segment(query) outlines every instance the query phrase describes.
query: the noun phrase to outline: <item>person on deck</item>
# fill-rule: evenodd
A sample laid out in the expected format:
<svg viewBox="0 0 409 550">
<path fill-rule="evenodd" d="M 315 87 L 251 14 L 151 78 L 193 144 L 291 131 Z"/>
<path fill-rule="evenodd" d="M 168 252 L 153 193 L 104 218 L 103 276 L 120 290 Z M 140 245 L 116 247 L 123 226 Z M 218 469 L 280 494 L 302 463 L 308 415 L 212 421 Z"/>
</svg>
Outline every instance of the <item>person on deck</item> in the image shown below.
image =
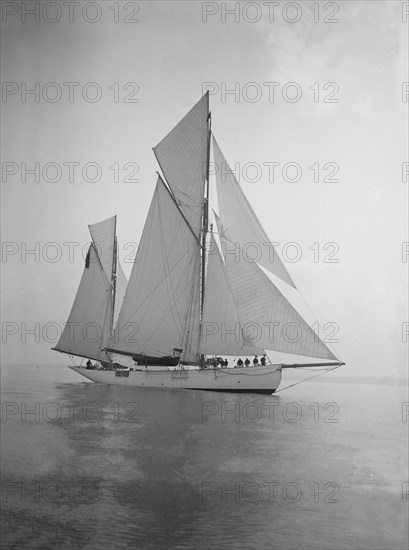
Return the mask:
<svg viewBox="0 0 409 550">
<path fill-rule="evenodd" d="M 237 362 L 237 367 L 243 367 L 243 362 L 241 358 L 239 358 Z"/>
<path fill-rule="evenodd" d="M 253 366 L 257 366 L 259 363 L 257 356 L 255 356 L 253 360 Z"/>
<path fill-rule="evenodd" d="M 266 365 L 266 355 L 263 355 L 261 359 L 261 365 L 264 366 Z"/>
<path fill-rule="evenodd" d="M 248 367 L 249 367 L 250 363 L 250 361 L 247 357 L 245 361 L 245 366 Z"/>
<path fill-rule="evenodd" d="M 86 364 L 86 368 L 88 369 L 92 369 L 93 367 L 92 363 L 89 358 Z"/>
</svg>

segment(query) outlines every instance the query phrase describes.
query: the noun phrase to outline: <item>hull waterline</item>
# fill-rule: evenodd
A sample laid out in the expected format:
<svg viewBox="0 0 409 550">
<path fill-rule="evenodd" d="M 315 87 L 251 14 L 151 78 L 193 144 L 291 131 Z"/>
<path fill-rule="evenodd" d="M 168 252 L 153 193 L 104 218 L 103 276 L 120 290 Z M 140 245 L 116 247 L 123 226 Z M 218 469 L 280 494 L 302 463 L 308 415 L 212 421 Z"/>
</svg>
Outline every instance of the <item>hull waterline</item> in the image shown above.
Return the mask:
<svg viewBox="0 0 409 550">
<path fill-rule="evenodd" d="M 93 382 L 130 387 L 168 389 L 183 389 L 241 393 L 255 393 L 270 394 L 274 393 L 280 384 L 282 375 L 281 368 L 276 366 L 264 366 L 228 369 L 179 369 L 147 368 L 143 367 L 139 370 L 123 372 L 112 370 L 91 370 L 84 367 L 70 366 L 69 368 Z"/>
</svg>

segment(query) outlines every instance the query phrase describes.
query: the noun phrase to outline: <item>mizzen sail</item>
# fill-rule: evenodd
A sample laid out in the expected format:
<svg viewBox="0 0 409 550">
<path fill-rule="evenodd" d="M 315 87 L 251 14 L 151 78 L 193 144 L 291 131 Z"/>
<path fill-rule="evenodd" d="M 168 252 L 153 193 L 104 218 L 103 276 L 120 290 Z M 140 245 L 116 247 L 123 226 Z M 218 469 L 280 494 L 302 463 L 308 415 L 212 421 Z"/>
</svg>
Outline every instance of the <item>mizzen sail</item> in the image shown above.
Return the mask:
<svg viewBox="0 0 409 550">
<path fill-rule="evenodd" d="M 109 325 L 112 312 L 112 305 L 110 291 L 110 285 L 105 274 L 101 268 L 101 261 L 98 255 L 96 245 L 92 242 L 88 252 L 82 277 L 69 317 L 59 340 L 54 349 L 66 353 L 99 360 L 107 358 L 102 350 L 108 343 L 110 335 Z"/>
<path fill-rule="evenodd" d="M 106 360 L 107 356 L 104 350 L 110 342 L 113 320 L 113 306 L 114 286 L 113 275 L 116 270 L 115 238 L 116 226 L 116 216 L 114 216 L 95 224 L 89 225 L 89 229 L 92 239 L 85 262 L 85 266 L 76 297 L 67 322 L 55 349 L 66 353 L 96 359 Z M 120 269 L 120 279 L 121 283 L 119 296 L 124 293 L 123 286 L 127 284 L 125 276 Z"/>
</svg>

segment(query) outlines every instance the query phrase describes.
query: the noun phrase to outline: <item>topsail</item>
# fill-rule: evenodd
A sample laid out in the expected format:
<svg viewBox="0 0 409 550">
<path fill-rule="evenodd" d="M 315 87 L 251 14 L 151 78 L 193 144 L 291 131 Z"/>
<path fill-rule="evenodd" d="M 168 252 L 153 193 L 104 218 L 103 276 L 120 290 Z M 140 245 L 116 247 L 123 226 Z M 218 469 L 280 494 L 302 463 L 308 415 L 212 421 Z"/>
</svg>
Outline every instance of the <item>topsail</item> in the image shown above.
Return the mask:
<svg viewBox="0 0 409 550">
<path fill-rule="evenodd" d="M 202 215 L 204 191 L 206 175 L 209 107 L 208 94 L 205 94 L 199 101 L 153 150 L 167 182 L 178 204 L 196 235 L 200 233 L 202 226 Z"/>
</svg>

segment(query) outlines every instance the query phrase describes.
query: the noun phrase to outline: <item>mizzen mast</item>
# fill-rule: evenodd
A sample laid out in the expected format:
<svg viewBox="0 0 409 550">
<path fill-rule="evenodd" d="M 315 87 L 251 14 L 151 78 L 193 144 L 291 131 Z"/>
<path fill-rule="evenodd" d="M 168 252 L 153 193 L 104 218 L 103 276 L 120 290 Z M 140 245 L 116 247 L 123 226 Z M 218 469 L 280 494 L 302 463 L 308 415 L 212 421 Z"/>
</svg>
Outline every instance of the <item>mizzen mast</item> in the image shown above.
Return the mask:
<svg viewBox="0 0 409 550">
<path fill-rule="evenodd" d="M 116 224 L 116 215 L 115 217 L 115 227 L 114 234 L 113 251 L 112 266 L 110 286 L 111 302 L 111 307 L 109 323 L 108 331 L 109 333 L 110 339 L 112 338 L 114 329 L 115 310 L 116 292 L 117 272 L 117 268 L 118 260 L 117 253 L 118 247 L 117 247 Z M 111 353 L 108 351 L 106 351 L 108 361 L 111 361 Z M 111 344 L 109 341 L 107 345 Z"/>
</svg>

